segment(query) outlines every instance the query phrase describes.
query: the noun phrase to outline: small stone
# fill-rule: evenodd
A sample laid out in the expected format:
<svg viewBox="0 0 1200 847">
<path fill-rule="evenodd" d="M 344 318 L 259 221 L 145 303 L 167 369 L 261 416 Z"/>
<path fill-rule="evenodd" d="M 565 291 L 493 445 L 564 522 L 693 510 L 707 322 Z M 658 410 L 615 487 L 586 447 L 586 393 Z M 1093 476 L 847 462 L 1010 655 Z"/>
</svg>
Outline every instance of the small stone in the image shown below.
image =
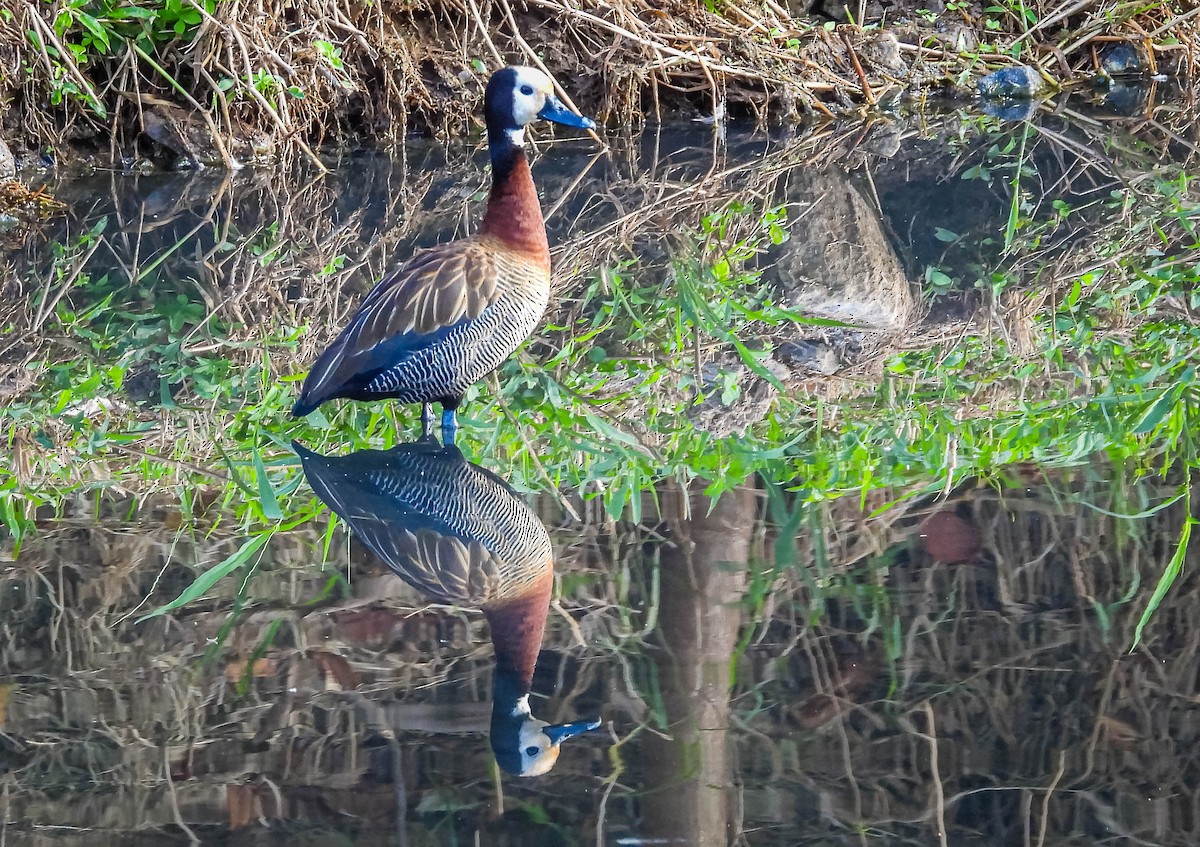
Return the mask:
<svg viewBox="0 0 1200 847">
<path fill-rule="evenodd" d="M 15 159 L 11 151 L 4 141 L 0 139 L 0 180 L 5 180 L 14 178 L 16 173 Z"/>
<path fill-rule="evenodd" d="M 996 99 L 1033 99 L 1046 89 L 1046 82 L 1036 70 L 1027 66 L 1018 65 L 1003 68 L 985 76 L 978 81 L 977 92 L 981 97 Z"/>
<path fill-rule="evenodd" d="M 146 174 L 153 173 L 156 169 L 155 163 L 149 158 L 139 156 L 123 161 L 123 168 L 125 172 L 133 174 Z"/>
<path fill-rule="evenodd" d="M 782 343 L 775 352 L 778 358 L 800 368 L 810 370 L 826 376 L 833 376 L 840 368 L 840 362 L 837 354 L 829 345 L 819 342 L 813 343 L 801 340 L 793 340 Z"/>
<path fill-rule="evenodd" d="M 960 53 L 974 51 L 978 46 L 978 37 L 976 31 L 967 25 L 955 22 L 951 22 L 939 28 L 939 32 L 935 34 L 935 38 L 950 49 Z"/>
<path fill-rule="evenodd" d="M 908 70 L 908 66 L 901 53 L 898 38 L 890 32 L 881 32 L 859 45 L 859 53 L 878 69 L 884 70 L 894 74 L 901 74 Z"/>
<path fill-rule="evenodd" d="M 1122 76 L 1136 76 L 1144 73 L 1145 67 L 1141 55 L 1134 45 L 1127 42 L 1112 44 L 1101 56 L 1100 63 L 1102 71 L 1109 76 L 1117 77 Z"/>
</svg>

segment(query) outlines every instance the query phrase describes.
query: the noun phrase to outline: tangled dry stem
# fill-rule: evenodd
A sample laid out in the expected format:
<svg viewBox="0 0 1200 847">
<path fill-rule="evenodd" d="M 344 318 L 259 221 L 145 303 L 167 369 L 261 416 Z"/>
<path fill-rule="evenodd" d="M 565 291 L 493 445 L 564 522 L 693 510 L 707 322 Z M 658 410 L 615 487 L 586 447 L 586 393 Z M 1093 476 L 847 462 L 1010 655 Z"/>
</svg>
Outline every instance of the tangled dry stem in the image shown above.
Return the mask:
<svg viewBox="0 0 1200 847">
<path fill-rule="evenodd" d="M 147 110 L 166 103 L 182 107 L 209 130 L 211 146 L 225 162 L 279 148 L 306 153 L 321 143 L 349 138 L 400 139 L 411 127 L 447 136 L 471 127 L 487 67 L 513 61 L 540 65 L 568 85 L 570 95 L 611 125 L 635 126 L 682 113 L 720 120 L 727 114 L 748 114 L 761 124 L 794 122 L 805 115 L 829 116 L 887 105 L 903 90 L 968 84 L 979 68 L 1011 62 L 1012 47 L 1028 46 L 1024 59 L 1066 86 L 1096 72 L 1099 51 L 1113 41 L 1130 41 L 1144 51 L 1151 69 L 1189 75 L 1196 69 L 1199 18 L 1173 4 L 1034 2 L 1022 5 L 1038 16 L 1033 26 L 981 10 L 965 10 L 952 26 L 934 26 L 915 16 L 879 31 L 846 24 L 831 30 L 807 18 L 796 18 L 775 2 L 722 2 L 719 13 L 699 4 L 549 0 L 445 0 L 396 5 L 309 0 L 300 5 L 272 0 L 233 0 L 217 4 L 212 15 L 187 0 L 204 17 L 189 39 L 165 42 L 152 57 L 130 42 L 115 43 L 112 54 L 77 63 L 51 25 L 62 6 L 17 0 L 15 26 L 0 34 L 0 94 L 16 101 L 11 124 L 33 145 L 112 134 L 114 154 L 128 150 Z M 966 28 L 991 43 L 991 51 L 963 50 L 951 32 Z M 68 79 L 79 90 L 58 109 L 43 108 Z M 997 33 L 983 26 L 989 15 L 1001 27 Z M 252 151 L 239 153 L 236 142 L 248 141 Z"/>
</svg>

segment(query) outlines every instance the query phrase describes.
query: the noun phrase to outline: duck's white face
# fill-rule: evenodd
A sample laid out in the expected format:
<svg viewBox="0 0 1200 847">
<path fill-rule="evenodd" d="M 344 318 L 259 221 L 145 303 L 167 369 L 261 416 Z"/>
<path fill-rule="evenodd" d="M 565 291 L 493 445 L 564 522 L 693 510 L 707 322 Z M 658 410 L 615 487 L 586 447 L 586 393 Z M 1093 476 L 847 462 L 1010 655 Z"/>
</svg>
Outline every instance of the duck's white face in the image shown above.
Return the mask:
<svg viewBox="0 0 1200 847">
<path fill-rule="evenodd" d="M 545 106 L 548 98 L 553 95 L 553 86 L 549 76 L 534 68 L 522 66 L 514 68 L 515 78 L 512 97 L 512 114 L 516 124 L 523 127 L 539 119 L 539 114 Z"/>
<path fill-rule="evenodd" d="M 520 746 L 521 776 L 539 776 L 553 768 L 559 756 L 560 748 L 541 729 L 549 724 L 545 721 L 529 717 L 522 724 L 519 732 Z"/>
<path fill-rule="evenodd" d="M 533 717 L 529 712 L 528 694 L 523 694 L 516 701 L 511 710 L 503 717 L 493 716 L 492 748 L 501 767 L 509 773 L 519 776 L 538 776 L 546 773 L 554 767 L 559 757 L 561 745 L 566 740 L 600 727 L 600 720 L 595 720 L 553 725 Z M 516 729 L 515 738 L 510 733 L 512 728 Z"/>
</svg>

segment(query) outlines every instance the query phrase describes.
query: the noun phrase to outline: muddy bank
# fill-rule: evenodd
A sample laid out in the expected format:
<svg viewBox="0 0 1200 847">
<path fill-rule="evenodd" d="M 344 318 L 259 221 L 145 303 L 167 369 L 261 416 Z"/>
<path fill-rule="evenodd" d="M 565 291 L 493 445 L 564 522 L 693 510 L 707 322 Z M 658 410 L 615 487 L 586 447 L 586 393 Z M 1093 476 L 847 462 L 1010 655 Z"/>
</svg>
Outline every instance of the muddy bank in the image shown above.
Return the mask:
<svg viewBox="0 0 1200 847">
<path fill-rule="evenodd" d="M 65 6 L 15 0 L 11 23 L 0 29 L 0 102 L 7 102 L 0 130 L 24 164 L 45 165 L 73 157 L 126 168 L 244 162 L 288 153 L 313 156 L 312 149 L 327 143 L 400 140 L 411 132 L 442 137 L 470 132 L 487 73 L 505 62 L 544 63 L 578 105 L 610 127 L 634 127 L 667 119 L 736 120 L 774 126 L 889 107 L 904 97 L 939 92 L 972 95 L 982 75 L 1019 61 L 1046 87 L 1106 84 L 1114 77 L 1184 76 L 1194 71 L 1197 18 L 1165 5 L 1120 19 L 1061 2 L 1022 4 L 1027 20 L 1000 4 L 907 0 L 885 7 L 873 1 L 850 6 L 825 0 L 754 4 L 654 4 L 637 0 L 601 4 L 580 0 L 462 0 L 393 5 L 330 0 L 200 3 L 134 6 L 126 1 Z"/>
</svg>

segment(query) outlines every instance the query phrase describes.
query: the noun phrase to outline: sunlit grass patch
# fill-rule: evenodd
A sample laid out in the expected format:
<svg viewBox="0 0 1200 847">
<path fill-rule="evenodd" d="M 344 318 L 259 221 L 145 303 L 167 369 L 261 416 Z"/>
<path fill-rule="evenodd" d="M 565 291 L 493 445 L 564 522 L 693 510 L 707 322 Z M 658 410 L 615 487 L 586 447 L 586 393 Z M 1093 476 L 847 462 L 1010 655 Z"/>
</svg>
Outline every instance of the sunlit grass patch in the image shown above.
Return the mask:
<svg viewBox="0 0 1200 847">
<path fill-rule="evenodd" d="M 805 505 L 852 498 L 875 514 L 920 495 L 944 495 L 973 480 L 1003 487 L 1014 464 L 1070 469 L 1104 461 L 1140 475 L 1183 479 L 1195 463 L 1198 269 L 1193 261 L 1195 204 L 1188 179 L 1176 169 L 1149 170 L 1123 190 L 1104 185 L 1069 202 L 1037 199 L 1046 134 L 982 124 L 985 160 L 1009 212 L 996 231 L 932 234 L 945 248 L 946 285 L 926 291 L 928 319 L 889 333 L 875 333 L 831 376 L 798 371 L 775 354 L 794 337 L 857 329 L 790 309 L 762 273 L 763 258 L 784 247 L 798 215 L 794 207 L 723 193 L 687 225 L 672 225 L 653 250 L 614 249 L 596 275 L 575 277 L 538 334 L 492 378 L 468 393 L 461 436 L 465 451 L 529 491 L 551 491 L 570 510 L 592 499 L 609 518 L 640 520 L 661 483 L 700 484 L 714 496 L 757 474 Z M 416 437 L 416 408 L 387 403 L 333 402 L 299 422 L 288 417 L 302 369 L 349 301 L 337 298 L 357 262 L 346 225 L 327 239 L 290 230 L 286 220 L 245 232 L 204 225 L 198 245 L 179 237 L 135 268 L 99 270 L 87 260 L 115 243 L 103 219 L 61 246 L 26 291 L 4 344 L 10 389 L 0 417 L 8 453 L 0 459 L 1 516 L 13 551 L 71 497 L 112 492 L 171 496 L 186 504 L 201 492 L 223 530 L 254 539 L 321 515 L 289 446 L 293 438 L 324 453 L 385 446 Z M 203 249 L 206 260 L 264 288 L 255 299 L 186 274 L 211 266 L 189 260 Z M 315 274 L 318 305 L 286 294 L 286 287 Z M 770 161 L 779 175 L 806 164 L 793 150 Z M 949 302 L 960 311 L 938 323 L 937 312 Z M 961 161 L 959 179 L 978 166 Z"/>
</svg>

